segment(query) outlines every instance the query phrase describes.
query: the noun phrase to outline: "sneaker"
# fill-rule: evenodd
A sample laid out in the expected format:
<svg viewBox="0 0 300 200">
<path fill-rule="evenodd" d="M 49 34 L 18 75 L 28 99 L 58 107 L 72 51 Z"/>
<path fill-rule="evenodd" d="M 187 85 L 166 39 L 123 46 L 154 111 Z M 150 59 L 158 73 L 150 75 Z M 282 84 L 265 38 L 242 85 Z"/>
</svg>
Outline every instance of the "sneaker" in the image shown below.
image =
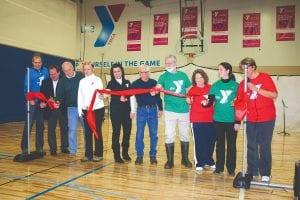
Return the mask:
<svg viewBox="0 0 300 200">
<path fill-rule="evenodd" d="M 138 156 L 136 159 L 135 164 L 137 165 L 141 165 L 143 162 L 143 157 L 142 156 Z"/>
<path fill-rule="evenodd" d="M 262 177 L 261 181 L 267 183 L 271 182 L 270 181 L 270 177 L 268 176 L 262 176 Z"/>
<path fill-rule="evenodd" d="M 152 157 L 150 157 L 150 163 L 153 164 L 157 164 L 158 163 L 156 157 L 154 156 Z"/>
<path fill-rule="evenodd" d="M 202 167 L 196 167 L 196 171 L 199 172 L 203 171 L 204 168 Z"/>
<path fill-rule="evenodd" d="M 92 159 L 85 156 L 86 157 L 81 158 L 81 162 L 88 162 L 92 161 Z"/>
<path fill-rule="evenodd" d="M 216 166 L 214 165 L 212 165 L 208 167 L 212 170 L 215 170 L 216 168 Z"/>
<path fill-rule="evenodd" d="M 98 162 L 104 159 L 103 158 L 103 157 L 98 156 L 94 156 L 93 158 L 93 162 Z"/>
</svg>

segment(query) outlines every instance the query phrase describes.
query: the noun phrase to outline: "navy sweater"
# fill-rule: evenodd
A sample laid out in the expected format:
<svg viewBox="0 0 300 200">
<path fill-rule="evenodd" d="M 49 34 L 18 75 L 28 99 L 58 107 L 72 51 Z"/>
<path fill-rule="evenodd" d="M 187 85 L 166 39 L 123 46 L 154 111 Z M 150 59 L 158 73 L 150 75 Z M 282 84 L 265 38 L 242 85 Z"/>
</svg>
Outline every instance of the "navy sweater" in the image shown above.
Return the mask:
<svg viewBox="0 0 300 200">
<path fill-rule="evenodd" d="M 150 92 L 145 94 L 143 94 L 135 95 L 138 106 L 143 107 L 143 106 L 152 105 L 157 105 L 159 110 L 162 111 L 163 109 L 162 103 L 162 99 L 160 98 L 160 94 L 156 94 L 155 96 L 151 96 Z M 147 82 L 142 81 L 144 80 L 138 79 L 133 82 L 131 88 L 136 89 L 146 89 L 155 87 L 157 84 L 156 80 L 150 78 Z"/>
</svg>

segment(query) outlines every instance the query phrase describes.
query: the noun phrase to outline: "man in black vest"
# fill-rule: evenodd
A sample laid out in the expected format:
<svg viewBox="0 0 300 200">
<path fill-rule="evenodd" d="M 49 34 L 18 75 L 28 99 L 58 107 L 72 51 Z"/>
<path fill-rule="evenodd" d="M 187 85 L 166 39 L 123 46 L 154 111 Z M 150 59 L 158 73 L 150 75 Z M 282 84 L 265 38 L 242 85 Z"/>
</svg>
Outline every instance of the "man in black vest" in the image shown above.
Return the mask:
<svg viewBox="0 0 300 200">
<path fill-rule="evenodd" d="M 51 110 L 48 106 L 46 109 L 44 115 L 45 115 L 45 119 L 48 119 L 48 142 L 50 149 L 50 154 L 54 156 L 57 155 L 56 129 L 57 120 L 58 121 L 59 121 L 61 140 L 61 152 L 64 153 L 69 153 L 68 146 L 69 146 L 68 139 L 68 129 L 67 112 L 65 106 L 61 105 L 60 104 L 58 109 Z M 47 99 L 50 99 L 56 101 L 55 99 L 56 95 L 56 88 L 59 83 L 60 75 L 60 70 L 58 66 L 54 65 L 49 67 L 49 72 L 50 78 L 43 80 L 41 87 L 41 92 L 45 95 Z M 41 106 L 42 107 L 46 107 L 46 103 L 42 101 Z"/>
</svg>

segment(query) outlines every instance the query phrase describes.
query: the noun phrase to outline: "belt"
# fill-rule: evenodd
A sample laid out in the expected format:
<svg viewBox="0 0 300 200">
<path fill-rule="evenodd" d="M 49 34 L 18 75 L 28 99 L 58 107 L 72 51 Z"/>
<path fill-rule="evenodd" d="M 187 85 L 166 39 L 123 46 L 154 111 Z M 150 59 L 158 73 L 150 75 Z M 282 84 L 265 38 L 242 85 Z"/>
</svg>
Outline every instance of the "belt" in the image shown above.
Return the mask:
<svg viewBox="0 0 300 200">
<path fill-rule="evenodd" d="M 142 105 L 137 107 L 140 108 L 144 108 L 149 109 L 157 106 L 155 105 L 157 104 L 152 104 L 150 105 Z"/>
</svg>

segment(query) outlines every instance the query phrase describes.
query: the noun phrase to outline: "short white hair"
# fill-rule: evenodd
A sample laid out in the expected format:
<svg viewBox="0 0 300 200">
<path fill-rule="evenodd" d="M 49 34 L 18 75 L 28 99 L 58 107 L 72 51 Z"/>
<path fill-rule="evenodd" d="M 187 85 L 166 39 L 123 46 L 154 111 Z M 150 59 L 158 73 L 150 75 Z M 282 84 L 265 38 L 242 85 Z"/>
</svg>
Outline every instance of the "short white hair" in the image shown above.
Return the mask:
<svg viewBox="0 0 300 200">
<path fill-rule="evenodd" d="M 145 71 L 149 71 L 149 73 L 151 68 L 147 65 L 143 64 L 139 66 L 139 71 L 140 71 L 144 68 L 147 70 Z"/>
</svg>

